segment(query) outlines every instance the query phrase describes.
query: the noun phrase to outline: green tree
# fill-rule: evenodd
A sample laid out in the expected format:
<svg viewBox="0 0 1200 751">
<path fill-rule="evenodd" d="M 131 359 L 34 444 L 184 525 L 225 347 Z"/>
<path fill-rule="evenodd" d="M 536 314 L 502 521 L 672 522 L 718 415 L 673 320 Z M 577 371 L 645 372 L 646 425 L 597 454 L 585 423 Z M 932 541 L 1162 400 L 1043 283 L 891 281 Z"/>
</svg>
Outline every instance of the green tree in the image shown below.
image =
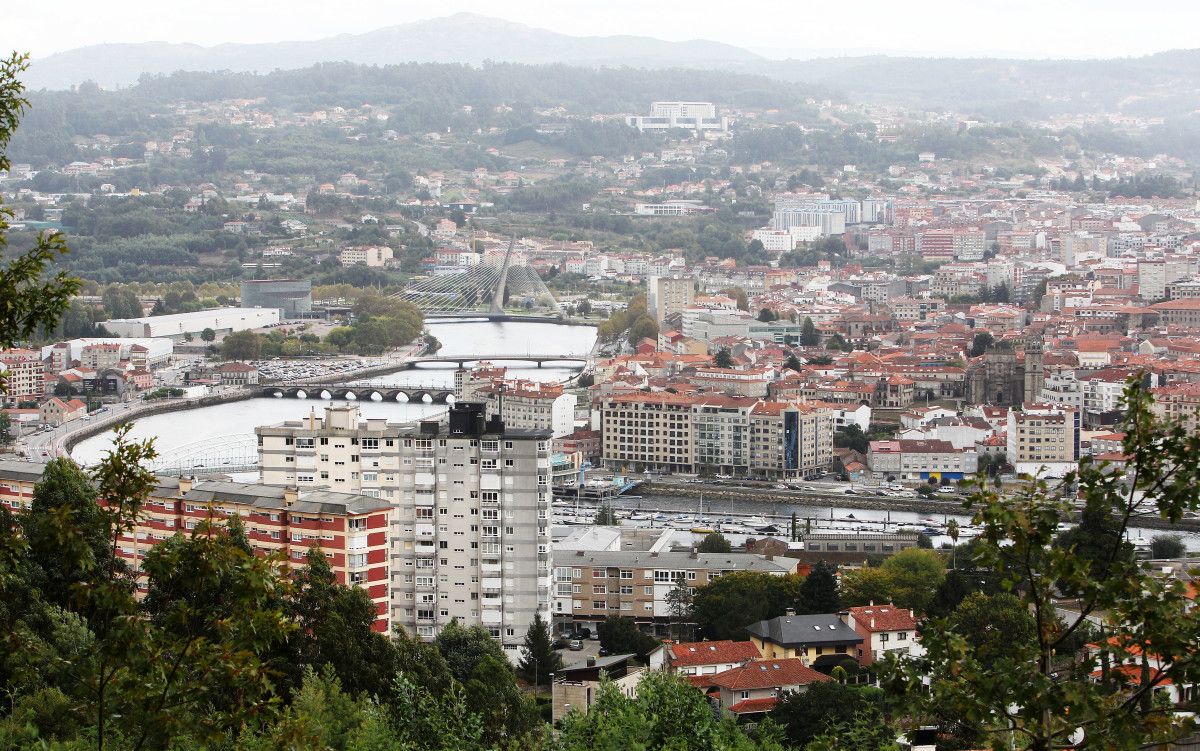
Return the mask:
<svg viewBox="0 0 1200 751">
<path fill-rule="evenodd" d="M 651 339 L 656 340 L 659 332 L 659 328 L 658 324 L 653 317 L 647 314 L 643 314 L 637 318 L 630 327 L 629 331 L 628 340 L 631 345 L 636 345 L 644 339 Z"/>
<path fill-rule="evenodd" d="M 965 639 L 983 664 L 1001 664 L 1001 660 L 1017 658 L 1035 642 L 1035 622 L 1026 604 L 1015 596 L 1005 592 L 988 595 L 981 592 L 974 592 L 963 599 L 949 619 L 950 628 Z"/>
<path fill-rule="evenodd" d="M 601 504 L 597 509 L 596 513 L 593 520 L 593 524 L 600 526 L 615 526 L 619 525 L 619 521 L 616 517 L 614 510 L 607 504 Z"/>
<path fill-rule="evenodd" d="M 841 578 L 839 591 L 843 607 L 850 607 L 891 602 L 893 598 L 893 582 L 890 573 L 880 568 L 861 568 L 861 569 L 846 571 Z"/>
<path fill-rule="evenodd" d="M 805 751 L 901 751 L 894 732 L 888 725 L 880 710 L 872 705 L 858 711 L 850 720 L 832 723 L 821 735 L 816 737 L 805 747 Z"/>
<path fill-rule="evenodd" d="M 1127 564 L 1135 558 L 1134 546 L 1125 539 L 1120 519 L 1106 509 L 1099 507 L 1085 507 L 1081 514 L 1079 524 L 1059 535 L 1057 542 L 1063 549 L 1070 550 L 1080 559 L 1088 563 L 1091 574 L 1096 577 L 1107 577 L 1113 567 Z"/>
<path fill-rule="evenodd" d="M 1148 569 L 1125 553 L 1124 533 L 1143 515 L 1153 514 L 1174 523 L 1200 506 L 1195 490 L 1200 484 L 1200 436 L 1176 422 L 1162 422 L 1155 415 L 1148 395 L 1135 379 L 1125 391 L 1126 414 L 1117 427 L 1124 432 L 1123 453 L 1129 456 L 1129 474 L 1117 473 L 1086 458 L 1061 483 L 1040 479 L 1003 498 L 993 489 L 981 488 L 972 499 L 978 534 L 975 557 L 979 565 L 995 572 L 1002 587 L 1018 599 L 1033 619 L 1031 643 L 1005 645 L 1012 650 L 1004 659 L 984 662 L 968 642 L 941 621 L 928 622 L 921 632 L 926 656 L 907 661 L 887 685 L 914 700 L 910 711 L 927 712 L 936 707 L 960 717 L 972 717 L 992 745 L 1041 751 L 1064 747 L 1130 749 L 1175 742 L 1194 731 L 1190 713 L 1164 712 L 1155 697 L 1157 687 L 1191 685 L 1200 680 L 1200 665 L 1193 658 L 1200 619 L 1182 582 Z M 1065 547 L 1057 530 L 1081 500 L 1098 531 Z M 1077 650 L 1094 617 L 1100 620 L 1104 634 L 1085 650 Z M 1061 592 L 1076 600 L 1070 613 L 1055 607 Z M 1085 542 L 1092 557 L 1079 555 Z"/>
<path fill-rule="evenodd" d="M 572 711 L 560 722 L 557 734 L 548 747 L 553 751 L 595 751 L 599 749 L 669 749 L 676 751 L 783 751 L 782 735 L 775 723 L 763 722 L 752 735 L 744 732 L 731 717 L 714 712 L 703 694 L 680 677 L 663 671 L 649 671 L 638 684 L 635 698 L 628 697 L 609 681 L 602 682 L 594 704 L 586 713 Z"/>
<path fill-rule="evenodd" d="M 1164 535 L 1157 535 L 1151 539 L 1151 557 L 1155 559 L 1167 559 L 1182 558 L 1186 556 L 1186 548 L 1181 534 L 1166 534 Z"/>
<path fill-rule="evenodd" d="M 900 551 L 885 560 L 880 568 L 890 577 L 892 602 L 903 608 L 912 609 L 921 614 L 925 613 L 945 575 L 945 567 L 941 555 L 935 551 L 919 548 L 910 548 Z"/>
<path fill-rule="evenodd" d="M 673 638 L 678 641 L 690 641 L 693 636 L 693 589 L 689 587 L 685 577 L 681 574 L 676 580 L 673 587 L 666 595 L 670 630 Z"/>
<path fill-rule="evenodd" d="M 464 687 L 467 704 L 479 717 L 483 726 L 482 742 L 486 747 L 537 748 L 543 724 L 534 699 L 524 694 L 516 685 L 513 671 L 506 657 L 487 654 L 478 662 Z"/>
<path fill-rule="evenodd" d="M 789 354 L 784 364 L 784 368 L 798 373 L 802 368 L 802 364 L 795 354 Z"/>
<path fill-rule="evenodd" d="M 451 676 L 465 685 L 472 677 L 476 668 L 484 658 L 489 656 L 501 661 L 507 660 L 500 645 L 482 626 L 476 625 L 465 627 L 453 618 L 450 623 L 441 629 L 434 642 L 445 660 Z"/>
<path fill-rule="evenodd" d="M 205 342 L 210 343 L 214 342 L 216 338 L 216 332 L 211 328 L 207 328 L 203 329 L 200 335 L 201 340 Z"/>
<path fill-rule="evenodd" d="M 724 291 L 724 294 L 734 300 L 738 310 L 749 311 L 749 305 L 748 296 L 745 290 L 740 287 L 732 287 Z"/>
<path fill-rule="evenodd" d="M 994 338 L 991 333 L 985 331 L 976 333 L 973 338 L 969 353 L 969 357 L 978 357 L 985 353 L 994 343 Z"/>
<path fill-rule="evenodd" d="M 703 553 L 731 553 L 732 547 L 728 540 L 721 533 L 713 532 L 706 535 L 697 548 L 697 551 Z"/>
<path fill-rule="evenodd" d="M 854 422 L 836 431 L 834 435 L 834 447 L 849 448 L 862 454 L 865 456 L 869 451 L 869 439 L 860 426 Z"/>
<path fill-rule="evenodd" d="M 6 445 L 11 443 L 14 439 L 11 418 L 7 412 L 0 411 L 0 445 Z"/>
<path fill-rule="evenodd" d="M 733 367 L 733 361 L 732 354 L 729 348 L 723 347 L 718 350 L 713 359 L 713 363 L 715 367 L 728 369 Z"/>
<path fill-rule="evenodd" d="M 560 669 L 563 663 L 560 655 L 553 648 L 549 625 L 538 611 L 526 632 L 522 654 L 517 666 L 517 674 L 532 685 L 549 685 L 550 674 Z"/>
<path fill-rule="evenodd" d="M 24 531 L 28 544 L 29 575 L 33 584 L 50 603 L 68 608 L 77 600 L 75 589 L 89 581 L 97 570 L 106 571 L 116 566 L 110 539 L 109 519 L 98 504 L 96 489 L 88 476 L 70 458 L 54 458 L 45 466 L 40 482 L 35 486 L 29 513 L 24 519 Z M 65 555 L 60 537 L 63 525 L 69 525 L 78 548 Z"/>
<path fill-rule="evenodd" d="M 722 575 L 716 580 L 696 588 L 693 598 L 693 616 L 702 635 L 712 640 L 745 638 L 745 626 L 781 615 L 796 602 L 800 582 L 797 576 L 775 576 L 761 572 L 737 571 Z"/>
<path fill-rule="evenodd" d="M 396 650 L 386 637 L 373 629 L 378 616 L 376 606 L 366 589 L 339 584 L 326 556 L 318 547 L 312 547 L 306 554 L 306 567 L 296 571 L 294 588 L 287 605 L 291 618 L 298 626 L 298 632 L 291 640 L 300 664 L 322 671 L 328 666 L 341 685 L 353 694 L 364 693 L 373 696 L 384 696 L 398 667 Z"/>
<path fill-rule="evenodd" d="M 821 338 L 811 318 L 807 316 L 803 319 L 799 343 L 805 347 L 812 347 L 820 344 Z"/>
<path fill-rule="evenodd" d="M 221 351 L 222 357 L 227 360 L 254 360 L 260 356 L 262 349 L 262 337 L 257 333 L 250 331 L 241 331 L 229 334 L 222 340 Z"/>
<path fill-rule="evenodd" d="M 8 248 L 8 232 L 12 211 L 0 204 L 0 258 L 6 259 L 0 266 L 0 327 L 0 349 L 10 348 L 33 335 L 37 330 L 53 330 L 69 307 L 71 299 L 80 289 L 80 282 L 61 271 L 51 276 L 50 267 L 56 258 L 68 252 L 65 236 L 59 232 L 39 232 L 31 249 L 14 255 Z M 0 60 L 0 171 L 7 171 L 11 165 L 6 151 L 23 114 L 29 104 L 18 76 L 28 68 L 28 56 L 14 54 L 5 60 Z M 5 391 L 6 383 L 0 374 L 0 394 Z"/>
<path fill-rule="evenodd" d="M 847 685 L 836 681 L 813 682 L 803 691 L 787 691 L 782 694 L 769 717 L 785 729 L 786 739 L 792 748 L 802 748 L 831 726 L 851 720 L 858 712 L 868 707 L 882 706 L 883 692 L 876 688 Z"/>
<path fill-rule="evenodd" d="M 836 572 L 835 568 L 824 561 L 818 561 L 812 568 L 799 587 L 796 609 L 797 614 L 836 614 L 840 609 Z"/>
<path fill-rule="evenodd" d="M 639 628 L 633 618 L 620 616 L 609 616 L 597 625 L 601 647 L 611 654 L 634 654 L 639 661 L 645 662 L 651 652 L 660 645 L 659 641 Z"/>
<path fill-rule="evenodd" d="M 770 322 L 778 320 L 778 316 L 769 308 L 762 308 L 756 318 L 761 322 Z"/>
</svg>

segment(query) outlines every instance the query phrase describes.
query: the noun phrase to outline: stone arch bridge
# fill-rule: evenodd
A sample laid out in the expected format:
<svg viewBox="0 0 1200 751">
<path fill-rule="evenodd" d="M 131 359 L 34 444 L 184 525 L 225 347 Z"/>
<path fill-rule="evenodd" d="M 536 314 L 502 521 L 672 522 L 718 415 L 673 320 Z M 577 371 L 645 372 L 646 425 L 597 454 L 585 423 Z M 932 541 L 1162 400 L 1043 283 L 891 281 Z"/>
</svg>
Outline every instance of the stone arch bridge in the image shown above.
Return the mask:
<svg viewBox="0 0 1200 751">
<path fill-rule="evenodd" d="M 291 385 L 283 384 L 261 386 L 261 394 L 266 397 L 328 400 L 333 399 L 351 401 L 381 401 L 405 403 L 426 403 L 453 404 L 455 396 L 453 388 L 446 386 L 402 386 L 352 385 L 329 383 L 307 383 Z"/>
</svg>

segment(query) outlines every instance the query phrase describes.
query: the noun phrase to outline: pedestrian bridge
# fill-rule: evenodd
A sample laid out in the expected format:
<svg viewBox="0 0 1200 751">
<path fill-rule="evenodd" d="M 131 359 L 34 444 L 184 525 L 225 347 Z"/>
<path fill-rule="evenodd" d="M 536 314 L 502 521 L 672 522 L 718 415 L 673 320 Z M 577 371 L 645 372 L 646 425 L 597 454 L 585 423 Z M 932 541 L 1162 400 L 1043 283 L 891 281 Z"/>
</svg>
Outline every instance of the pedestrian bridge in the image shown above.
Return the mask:
<svg viewBox="0 0 1200 751">
<path fill-rule="evenodd" d="M 454 404 L 454 388 L 446 386 L 419 386 L 347 385 L 343 383 L 306 383 L 292 385 L 284 384 L 261 386 L 261 394 L 266 397 L 306 399 L 385 402 Z"/>
</svg>

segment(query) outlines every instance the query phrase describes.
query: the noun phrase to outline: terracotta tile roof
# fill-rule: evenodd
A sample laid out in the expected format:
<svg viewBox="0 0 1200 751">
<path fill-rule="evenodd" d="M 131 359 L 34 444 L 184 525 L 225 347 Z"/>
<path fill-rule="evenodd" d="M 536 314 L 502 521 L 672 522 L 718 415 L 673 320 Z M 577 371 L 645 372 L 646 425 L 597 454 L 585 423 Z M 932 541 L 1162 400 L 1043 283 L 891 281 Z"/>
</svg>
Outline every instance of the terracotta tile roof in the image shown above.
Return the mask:
<svg viewBox="0 0 1200 751">
<path fill-rule="evenodd" d="M 736 663 L 748 660 L 758 659 L 762 656 L 750 641 L 741 641 L 724 640 L 720 641 L 682 643 L 669 645 L 670 661 L 673 666 L 684 666 L 707 665 L 722 663 Z"/>
<path fill-rule="evenodd" d="M 915 630 L 916 622 L 909 610 L 898 608 L 891 604 L 875 606 L 862 606 L 852 607 L 847 610 L 853 615 L 855 623 L 870 632 Z"/>
<path fill-rule="evenodd" d="M 763 698 L 742 700 L 726 708 L 735 714 L 762 713 L 772 711 L 777 702 L 777 697 L 767 697 Z"/>
<path fill-rule="evenodd" d="M 776 660 L 762 660 L 751 662 L 743 666 L 724 671 L 712 677 L 712 684 L 728 690 L 744 690 L 803 685 L 831 680 L 829 677 L 803 664 L 800 658 L 787 658 Z"/>
</svg>

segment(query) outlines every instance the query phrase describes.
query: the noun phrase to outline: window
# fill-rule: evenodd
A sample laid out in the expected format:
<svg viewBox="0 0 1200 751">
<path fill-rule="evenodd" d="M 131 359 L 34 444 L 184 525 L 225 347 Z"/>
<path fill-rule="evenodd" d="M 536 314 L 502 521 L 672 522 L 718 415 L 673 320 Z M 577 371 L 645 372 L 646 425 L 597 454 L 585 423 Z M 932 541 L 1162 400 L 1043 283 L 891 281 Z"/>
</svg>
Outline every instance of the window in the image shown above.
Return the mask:
<svg viewBox="0 0 1200 751">
<path fill-rule="evenodd" d="M 367 529 L 368 523 L 368 518 L 353 518 L 348 521 L 348 528 L 352 531 L 362 531 Z"/>
</svg>

